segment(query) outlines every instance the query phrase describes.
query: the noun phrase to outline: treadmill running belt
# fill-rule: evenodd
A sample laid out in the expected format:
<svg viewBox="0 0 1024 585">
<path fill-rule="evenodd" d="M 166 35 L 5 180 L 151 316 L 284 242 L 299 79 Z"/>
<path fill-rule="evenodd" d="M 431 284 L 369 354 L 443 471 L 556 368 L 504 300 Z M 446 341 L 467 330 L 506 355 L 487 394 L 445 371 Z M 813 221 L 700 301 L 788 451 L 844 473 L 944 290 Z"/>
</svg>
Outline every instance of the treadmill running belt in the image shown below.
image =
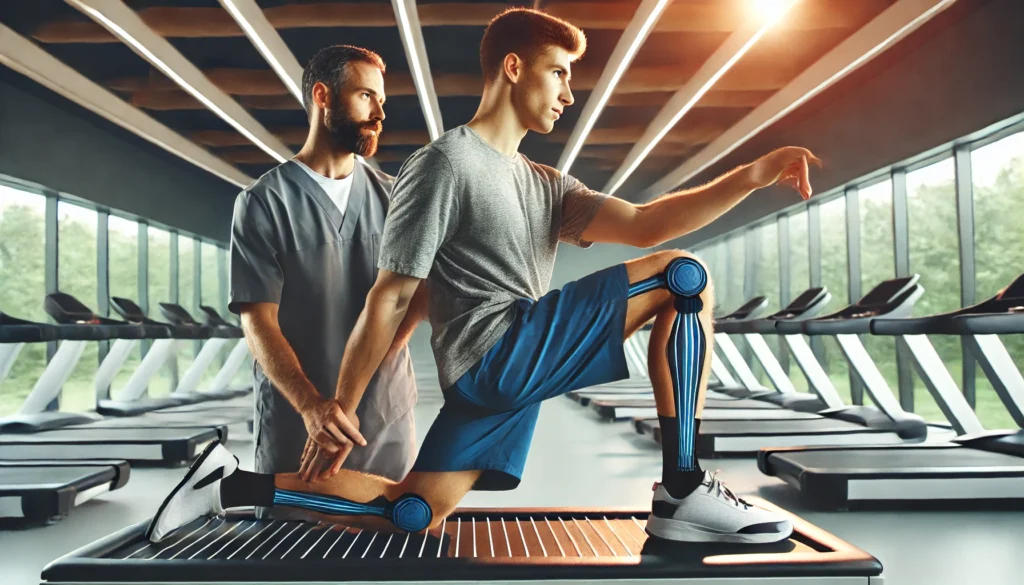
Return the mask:
<svg viewBox="0 0 1024 585">
<path fill-rule="evenodd" d="M 793 516 L 795 531 L 790 540 L 770 545 L 707 545 L 670 543 L 648 538 L 644 530 L 647 512 L 625 512 L 620 510 L 506 509 L 459 510 L 430 533 L 404 534 L 381 533 L 326 523 L 258 520 L 249 513 L 232 513 L 224 517 L 200 519 L 174 533 L 166 542 L 154 546 L 144 539 L 146 523 L 137 524 L 49 564 L 41 574 L 44 584 L 125 582 L 200 583 L 344 582 L 361 581 L 442 582 L 500 580 L 577 580 L 723 578 L 731 584 L 760 582 L 765 577 L 805 578 L 808 582 L 821 582 L 822 577 L 847 577 L 844 583 L 865 583 L 881 574 L 881 564 L 868 554 Z"/>
</svg>

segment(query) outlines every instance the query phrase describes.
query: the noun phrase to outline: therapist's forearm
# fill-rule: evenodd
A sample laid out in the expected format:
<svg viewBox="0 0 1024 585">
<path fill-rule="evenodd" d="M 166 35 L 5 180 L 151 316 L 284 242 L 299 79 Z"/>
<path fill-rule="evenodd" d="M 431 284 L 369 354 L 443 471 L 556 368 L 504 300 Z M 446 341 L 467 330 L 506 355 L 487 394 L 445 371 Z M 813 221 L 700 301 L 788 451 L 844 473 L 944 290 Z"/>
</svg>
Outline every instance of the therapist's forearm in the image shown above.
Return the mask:
<svg viewBox="0 0 1024 585">
<path fill-rule="evenodd" d="M 405 317 L 409 308 L 409 299 L 404 299 L 396 292 L 371 290 L 366 302 L 347 344 L 340 368 L 336 397 L 345 413 L 354 413 L 369 382 L 391 347 L 397 332 Z"/>
<path fill-rule="evenodd" d="M 246 340 L 251 352 L 273 385 L 300 414 L 323 399 L 302 369 L 299 359 L 283 334 L 277 321 L 277 316 L 267 311 L 244 312 L 241 320 Z"/>
</svg>

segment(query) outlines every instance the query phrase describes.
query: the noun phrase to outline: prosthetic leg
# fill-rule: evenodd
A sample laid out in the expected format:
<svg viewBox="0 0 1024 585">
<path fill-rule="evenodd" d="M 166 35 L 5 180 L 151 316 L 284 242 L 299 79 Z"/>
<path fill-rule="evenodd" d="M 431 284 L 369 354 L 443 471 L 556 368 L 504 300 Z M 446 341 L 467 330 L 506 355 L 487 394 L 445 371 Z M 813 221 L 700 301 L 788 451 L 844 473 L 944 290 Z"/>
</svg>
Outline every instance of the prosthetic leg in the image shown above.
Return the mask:
<svg viewBox="0 0 1024 585">
<path fill-rule="evenodd" d="M 697 317 L 704 306 L 699 296 L 707 284 L 707 273 L 698 262 L 690 258 L 678 258 L 671 261 L 664 272 L 631 285 L 628 294 L 629 298 L 657 289 L 666 288 L 676 297 L 674 303 L 677 314 L 674 320 L 667 350 L 668 365 L 672 379 L 679 441 L 678 458 L 678 470 L 683 471 L 693 471 L 697 469 L 694 422 L 706 347 L 706 336 Z"/>
</svg>

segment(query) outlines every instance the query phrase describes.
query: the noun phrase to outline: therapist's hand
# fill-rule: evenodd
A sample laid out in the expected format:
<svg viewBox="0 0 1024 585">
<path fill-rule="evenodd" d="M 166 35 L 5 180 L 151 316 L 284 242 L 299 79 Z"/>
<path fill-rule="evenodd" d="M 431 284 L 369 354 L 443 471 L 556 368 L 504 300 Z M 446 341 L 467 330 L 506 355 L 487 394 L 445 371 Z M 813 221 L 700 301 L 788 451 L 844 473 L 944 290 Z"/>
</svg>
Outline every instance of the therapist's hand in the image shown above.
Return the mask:
<svg viewBox="0 0 1024 585">
<path fill-rule="evenodd" d="M 358 432 L 358 423 L 354 423 L 344 412 L 336 399 L 322 399 L 303 409 L 302 416 L 309 438 L 303 454 L 303 460 L 300 469 L 300 477 L 305 481 L 311 481 L 322 475 L 324 460 L 331 459 L 330 471 L 339 469 L 355 445 L 366 446 L 366 439 Z"/>
</svg>

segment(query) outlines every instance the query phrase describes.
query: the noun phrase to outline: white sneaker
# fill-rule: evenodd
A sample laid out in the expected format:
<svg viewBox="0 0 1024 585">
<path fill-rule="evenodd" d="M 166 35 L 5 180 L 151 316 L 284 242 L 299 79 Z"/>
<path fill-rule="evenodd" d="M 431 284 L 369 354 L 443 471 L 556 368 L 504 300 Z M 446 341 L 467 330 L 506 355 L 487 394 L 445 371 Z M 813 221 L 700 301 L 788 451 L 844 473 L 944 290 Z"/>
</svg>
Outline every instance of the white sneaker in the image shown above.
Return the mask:
<svg viewBox="0 0 1024 585">
<path fill-rule="evenodd" d="M 690 494 L 680 500 L 673 498 L 661 484 L 656 484 L 651 513 L 647 523 L 647 533 L 666 540 L 693 542 L 758 543 L 771 543 L 787 539 L 792 531 L 792 524 L 790 520 L 780 515 L 751 505 L 737 497 L 712 474 L 705 472 L 705 478 L 701 485 Z"/>
<path fill-rule="evenodd" d="M 181 482 L 175 487 L 161 505 L 147 529 L 146 537 L 153 543 L 160 542 L 175 530 L 190 523 L 200 517 L 223 514 L 224 510 L 221 504 L 220 485 L 222 479 L 234 473 L 238 466 L 238 459 L 216 441 L 208 446 L 192 465 Z"/>
</svg>

